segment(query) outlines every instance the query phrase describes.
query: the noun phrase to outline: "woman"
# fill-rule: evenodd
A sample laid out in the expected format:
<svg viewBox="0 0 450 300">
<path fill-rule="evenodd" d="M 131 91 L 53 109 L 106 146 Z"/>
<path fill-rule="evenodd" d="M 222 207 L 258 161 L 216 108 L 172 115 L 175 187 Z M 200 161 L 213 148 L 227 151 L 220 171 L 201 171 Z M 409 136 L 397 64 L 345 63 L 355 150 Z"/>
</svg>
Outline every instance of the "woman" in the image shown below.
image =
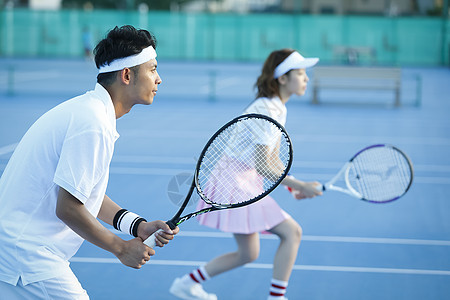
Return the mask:
<svg viewBox="0 0 450 300">
<path fill-rule="evenodd" d="M 288 214 L 282 209 L 272 197 L 268 196 L 253 204 L 245 207 L 205 214 L 199 217 L 200 224 L 233 233 L 238 246 L 236 251 L 216 257 L 205 265 L 175 280 L 169 292 L 183 299 L 217 299 L 216 295 L 205 292 L 200 283 L 217 275 L 253 261 L 259 256 L 260 245 L 259 232 L 267 231 L 276 235 L 280 238 L 280 243 L 274 259 L 273 268 L 273 276 L 269 290 L 269 300 L 276 299 L 285 299 L 285 294 L 291 272 L 296 259 L 302 232 L 300 225 Z M 265 62 L 261 73 L 255 85 L 257 92 L 256 99 L 244 110 L 244 114 L 253 113 L 265 114 L 285 126 L 287 111 L 286 105 L 291 95 L 295 94 L 300 96 L 304 95 L 309 79 L 306 73 L 305 69 L 313 66 L 318 62 L 318 58 L 305 58 L 292 49 L 281 49 L 270 54 Z M 281 183 L 291 189 L 293 196 L 297 199 L 310 198 L 323 194 L 314 187 L 320 183 L 314 182 L 305 182 L 298 180 L 291 176 L 287 176 Z M 255 186 L 250 182 L 243 184 L 241 179 L 240 188 Z M 267 149 L 267 155 L 270 156 L 275 150 Z M 198 207 L 200 208 L 205 205 L 202 200 Z"/>
</svg>

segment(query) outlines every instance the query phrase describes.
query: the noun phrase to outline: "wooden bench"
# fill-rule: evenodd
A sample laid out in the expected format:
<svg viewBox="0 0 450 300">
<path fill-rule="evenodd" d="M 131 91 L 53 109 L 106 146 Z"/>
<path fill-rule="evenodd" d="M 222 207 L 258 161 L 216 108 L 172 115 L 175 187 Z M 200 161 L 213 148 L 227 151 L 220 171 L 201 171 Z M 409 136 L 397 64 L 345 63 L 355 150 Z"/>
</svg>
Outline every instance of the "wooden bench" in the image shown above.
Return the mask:
<svg viewBox="0 0 450 300">
<path fill-rule="evenodd" d="M 400 106 L 401 78 L 401 69 L 392 67 L 369 67 L 347 66 L 317 66 L 313 68 L 313 78 L 312 82 L 313 88 L 312 104 L 318 104 L 320 91 L 326 89 L 331 90 L 335 89 L 358 90 L 391 90 L 394 94 L 394 106 Z"/>
</svg>

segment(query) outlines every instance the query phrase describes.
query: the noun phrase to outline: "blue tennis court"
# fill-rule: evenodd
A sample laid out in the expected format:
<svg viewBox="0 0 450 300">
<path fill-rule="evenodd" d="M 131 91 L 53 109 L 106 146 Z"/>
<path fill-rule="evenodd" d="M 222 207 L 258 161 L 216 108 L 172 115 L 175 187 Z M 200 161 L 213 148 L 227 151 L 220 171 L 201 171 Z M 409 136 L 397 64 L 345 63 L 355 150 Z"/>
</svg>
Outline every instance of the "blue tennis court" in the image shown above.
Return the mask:
<svg viewBox="0 0 450 300">
<path fill-rule="evenodd" d="M 302 180 L 328 181 L 358 149 L 374 143 L 392 143 L 410 155 L 415 169 L 415 179 L 409 193 L 399 200 L 388 204 L 369 204 L 332 191 L 316 199 L 295 201 L 284 188 L 279 188 L 272 193 L 277 202 L 301 224 L 304 234 L 286 296 L 290 299 L 403 299 L 407 300 L 450 299 L 450 203 L 447 191 L 450 186 L 450 70 L 446 68 L 402 68 L 404 81 L 401 107 L 393 109 L 391 94 L 368 94 L 371 103 L 360 104 L 353 94 L 341 94 L 320 105 L 310 105 L 311 95 L 309 90 L 304 98 L 292 98 L 288 105 L 289 109 L 287 127 L 294 144 L 294 162 L 291 173 Z M 153 105 L 136 107 L 117 122 L 120 135 L 111 167 L 108 195 L 120 205 L 149 219 L 170 219 L 178 207 L 169 199 L 168 192 L 183 194 L 187 186 L 168 185 L 175 176 L 193 172 L 198 154 L 208 139 L 220 126 L 239 114 L 253 98 L 252 86 L 260 69 L 259 63 L 196 63 L 169 61 L 159 61 L 158 69 L 163 81 Z M 157 250 L 156 255 L 140 271 L 125 267 L 112 255 L 86 242 L 71 262 L 72 268 L 92 299 L 126 299 L 131 297 L 149 299 L 175 299 L 167 292 L 173 280 L 215 257 L 235 248 L 234 241 L 230 235 L 199 226 L 195 220 L 183 224 L 179 235 L 168 246 Z M 1 59 L 0 66 L 0 171 L 4 168 L 16 144 L 27 129 L 41 114 L 62 101 L 94 87 L 96 71 L 92 63 L 80 60 Z M 203 285 L 208 292 L 216 293 L 219 299 L 266 299 L 271 277 L 271 265 L 278 241 L 271 235 L 261 235 L 261 256 L 253 263 L 218 276 Z M 416 102 L 410 78 L 421 76 L 420 104 Z"/>
</svg>

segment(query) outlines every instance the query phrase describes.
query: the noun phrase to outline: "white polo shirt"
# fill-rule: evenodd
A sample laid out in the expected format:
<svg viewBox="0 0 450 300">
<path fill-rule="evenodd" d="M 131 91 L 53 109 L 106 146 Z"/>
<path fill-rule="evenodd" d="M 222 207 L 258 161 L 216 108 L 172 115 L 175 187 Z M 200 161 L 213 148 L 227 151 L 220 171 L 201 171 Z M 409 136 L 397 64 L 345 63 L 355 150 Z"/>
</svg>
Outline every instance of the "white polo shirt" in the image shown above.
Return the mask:
<svg viewBox="0 0 450 300">
<path fill-rule="evenodd" d="M 279 97 L 267 98 L 263 97 L 255 100 L 244 110 L 244 114 L 256 113 L 268 116 L 280 123 L 283 126 L 285 126 L 287 115 L 287 109 L 284 103 L 280 99 Z"/>
<path fill-rule="evenodd" d="M 256 113 L 268 116 L 275 120 L 283 126 L 285 126 L 287 115 L 287 109 L 284 103 L 280 99 L 279 97 L 267 98 L 263 97 L 257 99 L 253 102 L 244 110 L 244 114 Z M 268 126 L 266 130 L 266 135 L 261 137 L 262 140 L 256 142 L 260 144 L 269 146 L 269 149 L 272 150 L 276 147 L 277 143 L 281 137 L 281 133 L 276 128 L 272 126 Z"/>
<path fill-rule="evenodd" d="M 250 127 L 255 128 L 262 129 L 263 135 L 259 130 L 257 134 L 252 134 L 251 130 L 249 130 L 249 124 L 238 123 L 234 128 L 233 135 L 235 137 L 239 137 L 227 141 L 230 145 L 225 150 L 228 157 L 243 161 L 248 164 L 252 164 L 248 160 L 249 157 L 253 157 L 254 149 L 257 144 L 269 146 L 268 147 L 271 152 L 277 145 L 281 136 L 281 134 L 279 130 L 273 126 L 271 126 L 265 122 L 254 120 Z M 285 106 L 277 96 L 273 98 L 259 98 L 254 101 L 244 110 L 243 114 L 247 114 L 256 113 L 268 116 L 277 121 L 283 126 L 286 122 L 287 110 Z"/>
<path fill-rule="evenodd" d="M 57 217 L 55 212 L 58 192 L 60 186 L 79 199 L 93 216 L 97 216 L 104 198 L 109 175 L 109 166 L 112 158 L 115 142 L 119 136 L 116 130 L 116 117 L 112 101 L 109 94 L 101 85 L 97 84 L 94 90 L 64 102 L 47 112 L 34 123 L 23 137 L 9 161 L 0 181 L 0 280 L 15 285 L 20 277 L 24 285 L 58 276 L 62 269 L 68 265 L 68 261 L 77 251 L 84 240 Z"/>
</svg>

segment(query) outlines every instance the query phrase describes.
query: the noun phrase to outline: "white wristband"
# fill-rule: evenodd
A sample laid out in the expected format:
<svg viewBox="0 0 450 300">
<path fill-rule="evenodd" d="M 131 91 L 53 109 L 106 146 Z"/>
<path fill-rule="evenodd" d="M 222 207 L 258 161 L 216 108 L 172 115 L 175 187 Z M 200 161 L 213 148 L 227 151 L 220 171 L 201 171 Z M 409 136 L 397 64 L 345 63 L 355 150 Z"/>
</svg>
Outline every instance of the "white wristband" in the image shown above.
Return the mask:
<svg viewBox="0 0 450 300">
<path fill-rule="evenodd" d="M 116 215 L 114 219 L 114 227 L 119 230 L 123 232 L 129 233 L 130 235 L 137 236 L 137 228 L 139 224 L 143 221 L 145 221 L 145 219 L 134 213 L 124 209 L 119 211 Z"/>
</svg>

